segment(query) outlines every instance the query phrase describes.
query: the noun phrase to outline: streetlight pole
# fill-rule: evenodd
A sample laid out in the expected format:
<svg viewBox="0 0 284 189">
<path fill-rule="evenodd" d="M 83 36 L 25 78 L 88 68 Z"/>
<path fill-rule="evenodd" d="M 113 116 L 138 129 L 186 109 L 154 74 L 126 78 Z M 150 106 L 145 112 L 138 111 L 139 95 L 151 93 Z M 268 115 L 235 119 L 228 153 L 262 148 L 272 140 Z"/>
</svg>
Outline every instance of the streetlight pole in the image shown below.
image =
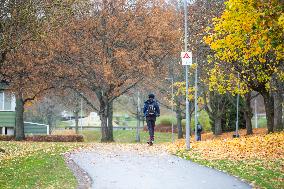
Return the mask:
<svg viewBox="0 0 284 189">
<path fill-rule="evenodd" d="M 167 80 L 171 80 L 171 109 L 172 115 L 174 115 L 173 104 L 174 104 L 174 100 L 173 87 L 173 78 L 166 78 Z M 174 141 L 174 131 L 173 120 L 171 120 L 171 124 L 172 138 L 172 144 Z"/>
<path fill-rule="evenodd" d="M 80 123 L 81 121 L 81 134 L 82 132 L 82 123 L 83 119 L 82 121 L 82 115 L 83 103 L 83 99 L 81 97 L 81 114 L 80 115 L 81 119 Z"/>
<path fill-rule="evenodd" d="M 185 69 L 186 75 L 185 74 L 186 80 L 186 149 L 189 150 L 190 148 L 190 127 L 189 123 L 190 119 L 189 110 L 188 91 L 188 65 L 185 65 Z M 187 44 L 188 46 L 187 35 L 188 35 L 187 28 L 188 27 L 187 24 L 187 1 L 185 0 L 183 0 L 184 6 L 184 51 L 187 52 Z"/>
<path fill-rule="evenodd" d="M 239 72 L 238 74 L 238 87 L 237 102 L 237 107 L 236 122 L 236 126 L 235 137 L 239 137 L 238 131 L 239 123 L 239 93 L 240 89 L 239 76 Z"/>
<path fill-rule="evenodd" d="M 258 122 L 257 109 L 257 100 L 255 96 L 255 104 L 254 102 L 255 108 L 255 128 L 258 128 Z"/>
<path fill-rule="evenodd" d="M 137 122 L 136 137 L 136 142 L 140 142 L 140 131 L 139 133 L 140 125 L 140 93 L 138 90 L 137 103 Z"/>
<path fill-rule="evenodd" d="M 198 93 L 196 92 L 198 92 L 197 77 L 198 72 L 197 65 L 198 65 L 197 62 L 197 57 L 196 60 L 196 65 L 195 80 L 195 138 L 197 142 L 198 139 L 197 134 L 197 130 L 198 116 L 197 117 L 198 108 L 197 97 Z"/>
</svg>

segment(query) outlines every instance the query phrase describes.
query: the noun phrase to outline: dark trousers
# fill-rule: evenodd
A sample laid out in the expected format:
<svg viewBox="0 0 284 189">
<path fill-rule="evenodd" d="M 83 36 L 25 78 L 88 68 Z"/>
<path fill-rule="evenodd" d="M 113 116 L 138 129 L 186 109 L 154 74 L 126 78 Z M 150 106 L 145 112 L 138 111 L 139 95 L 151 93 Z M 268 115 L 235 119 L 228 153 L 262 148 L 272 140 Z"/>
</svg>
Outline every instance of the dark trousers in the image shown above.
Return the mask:
<svg viewBox="0 0 284 189">
<path fill-rule="evenodd" d="M 154 141 L 154 132 L 156 117 L 153 117 L 150 116 L 146 117 L 146 120 L 149 133 L 150 137 L 150 141 Z"/>
<path fill-rule="evenodd" d="M 197 132 L 197 141 L 201 141 L 201 132 Z"/>
</svg>

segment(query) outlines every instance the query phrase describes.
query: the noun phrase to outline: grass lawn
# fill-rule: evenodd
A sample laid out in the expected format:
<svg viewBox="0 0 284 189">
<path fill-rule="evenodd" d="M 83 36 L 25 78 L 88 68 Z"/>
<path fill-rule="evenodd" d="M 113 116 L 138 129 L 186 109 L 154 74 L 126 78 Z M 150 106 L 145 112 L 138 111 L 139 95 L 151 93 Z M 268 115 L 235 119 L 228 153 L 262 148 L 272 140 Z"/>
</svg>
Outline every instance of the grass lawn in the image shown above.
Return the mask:
<svg viewBox="0 0 284 189">
<path fill-rule="evenodd" d="M 67 151 L 80 146 L 83 144 L 65 143 L 51 143 L 29 142 L 8 142 L 0 141 L 0 148 L 5 150 L 5 152 L 0 153 L 0 188 L 10 189 L 19 188 L 65 188 L 67 189 L 76 188 L 77 182 L 71 171 L 67 167 L 61 154 Z"/>
<path fill-rule="evenodd" d="M 191 150 L 189 151 L 185 150 L 185 140 L 180 140 L 169 147 L 169 151 L 181 157 L 198 163 L 207 166 L 224 171 L 239 178 L 244 179 L 258 188 L 276 189 L 280 189 L 284 188 L 284 132 L 271 134 L 267 135 L 263 134 L 263 129 L 253 129 L 256 135 L 250 136 L 241 136 L 241 138 L 231 139 L 232 133 L 228 133 L 223 136 L 212 139 L 207 135 L 208 140 L 199 142 L 191 141 Z M 225 136 L 231 136 L 228 138 Z"/>
<path fill-rule="evenodd" d="M 266 128 L 267 126 L 267 122 L 266 117 L 258 117 L 258 128 Z M 255 125 L 255 119 L 253 116 L 252 122 L 253 128 Z"/>
<path fill-rule="evenodd" d="M 214 137 L 209 133 L 202 135 L 204 141 L 198 142 L 191 141 L 192 150 L 188 151 L 185 150 L 185 140 L 176 140 L 177 136 L 175 135 L 176 142 L 168 146 L 170 152 L 186 159 L 227 172 L 232 175 L 234 175 L 246 180 L 251 183 L 260 188 L 275 189 L 284 189 L 284 132 L 265 135 L 265 129 L 254 129 L 255 136 L 244 136 L 245 130 L 240 131 L 241 138 L 232 139 L 232 133 L 226 133 L 218 137 Z M 71 188 L 76 188 L 77 182 L 71 171 L 66 167 L 62 154 L 75 148 L 89 146 L 89 143 L 73 143 L 31 142 L 10 142 L 0 141 L 0 189 L 25 188 Z M 136 130 L 118 130 L 113 132 L 115 141 L 119 143 L 135 143 L 136 135 Z M 100 142 L 101 135 L 100 131 L 88 130 L 83 131 L 86 142 Z M 155 143 L 172 142 L 171 133 L 163 133 L 155 132 Z M 149 137 L 148 132 L 142 131 L 140 133 L 141 143 L 146 143 Z"/>
<path fill-rule="evenodd" d="M 115 142 L 122 143 L 135 143 L 136 137 L 136 130 L 117 130 L 113 132 Z M 100 142 L 101 138 L 101 133 L 100 131 L 90 130 L 85 130 L 84 132 L 83 130 L 84 140 L 87 142 Z M 171 133 L 165 133 L 155 132 L 155 143 L 171 142 L 172 141 L 172 137 Z M 148 132 L 142 131 L 140 131 L 140 139 L 141 143 L 145 143 L 148 141 L 149 137 L 149 136 Z M 174 135 L 175 139 L 177 139 L 177 135 L 175 133 Z"/>
<path fill-rule="evenodd" d="M 244 179 L 258 188 L 275 189 L 284 189 L 284 182 L 283 169 L 282 167 L 284 163 L 284 159 L 270 161 L 262 160 L 242 160 L 237 161 L 227 160 L 209 160 L 198 158 L 199 157 L 192 158 L 186 157 L 189 159 L 197 163 L 220 170 L 224 171 L 230 174 L 238 177 Z"/>
<path fill-rule="evenodd" d="M 77 184 L 76 179 L 66 165 L 63 158 L 62 153 L 66 152 L 75 148 L 89 145 L 85 143 L 63 143 L 41 142 L 30 142 L 0 141 L 0 189 L 12 189 L 17 188 L 21 189 L 24 188 L 30 189 L 35 188 L 52 188 L 69 189 L 76 188 Z M 119 131 L 114 131 L 114 135 L 116 142 L 125 143 L 135 143 L 136 131 L 134 130 L 121 130 Z M 87 142 L 100 142 L 100 131 L 82 131 Z M 171 141 L 171 133 L 156 133 L 156 142 L 159 143 Z M 148 136 L 148 132 L 140 131 L 141 142 L 146 143 Z"/>
</svg>

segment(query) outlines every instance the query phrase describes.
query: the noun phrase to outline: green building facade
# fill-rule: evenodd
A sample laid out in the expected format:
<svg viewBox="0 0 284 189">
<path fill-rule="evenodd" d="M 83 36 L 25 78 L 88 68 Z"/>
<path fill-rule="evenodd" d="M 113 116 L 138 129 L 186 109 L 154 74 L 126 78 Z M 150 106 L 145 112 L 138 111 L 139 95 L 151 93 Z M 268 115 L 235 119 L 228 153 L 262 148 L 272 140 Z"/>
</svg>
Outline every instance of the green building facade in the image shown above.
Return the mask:
<svg viewBox="0 0 284 189">
<path fill-rule="evenodd" d="M 5 91 L 5 87 L 3 87 L 0 83 L 0 135 L 14 135 L 16 119 L 15 108 L 15 98 L 13 94 L 9 94 L 9 93 Z M 24 130 L 26 135 L 40 135 L 49 134 L 49 126 L 44 124 L 35 123 L 29 122 L 24 122 Z"/>
</svg>

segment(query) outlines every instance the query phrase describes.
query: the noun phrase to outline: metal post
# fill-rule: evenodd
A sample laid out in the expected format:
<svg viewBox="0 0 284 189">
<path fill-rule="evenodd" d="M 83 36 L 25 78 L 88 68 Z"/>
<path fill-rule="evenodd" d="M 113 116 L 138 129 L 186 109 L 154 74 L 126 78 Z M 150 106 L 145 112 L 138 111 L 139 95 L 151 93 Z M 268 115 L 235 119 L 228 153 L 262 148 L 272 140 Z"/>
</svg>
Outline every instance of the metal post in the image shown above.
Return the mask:
<svg viewBox="0 0 284 189">
<path fill-rule="evenodd" d="M 174 109 L 173 111 L 174 101 L 173 86 L 174 80 L 173 82 L 173 77 L 169 78 L 166 78 L 164 79 L 171 80 L 171 110 L 173 116 L 174 114 Z M 173 122 L 171 119 L 171 124 L 172 138 L 172 144 L 174 141 L 174 127 Z"/>
<path fill-rule="evenodd" d="M 239 137 L 238 131 L 239 123 L 239 92 L 240 88 L 239 79 L 239 72 L 238 74 L 238 87 L 237 102 L 237 107 L 236 122 L 236 126 L 235 137 Z"/>
<path fill-rule="evenodd" d="M 81 125 L 81 133 L 82 131 L 82 124 L 83 126 L 82 122 L 83 120 L 82 119 L 82 115 L 83 103 L 83 99 L 81 97 L 81 116 L 80 114 L 81 120 L 80 119 Z"/>
<path fill-rule="evenodd" d="M 255 128 L 258 128 L 258 122 L 257 109 L 257 100 L 255 97 Z"/>
<path fill-rule="evenodd" d="M 189 110 L 188 91 L 188 65 L 185 65 L 186 79 L 186 149 L 189 150 L 190 148 L 190 127 L 189 123 L 190 119 Z M 187 38 L 188 33 L 187 30 L 187 2 L 186 0 L 182 1 L 184 2 L 184 51 L 187 52 L 187 47 L 188 43 Z"/>
<path fill-rule="evenodd" d="M 172 115 L 174 115 L 173 105 L 174 103 L 173 86 L 173 78 L 171 78 L 171 82 L 172 80 L 171 85 L 172 83 L 171 89 L 171 93 L 172 97 L 171 102 L 172 103 L 171 107 Z M 171 124 L 172 134 L 172 143 L 174 143 L 174 131 L 173 120 L 171 120 Z"/>
<path fill-rule="evenodd" d="M 197 97 L 198 92 L 197 79 L 197 73 L 198 75 L 197 71 L 198 73 L 197 64 L 197 57 L 196 59 L 196 65 L 195 80 L 195 137 L 196 141 L 198 140 L 197 133 L 197 128 L 198 118 L 197 114 L 198 110 Z"/>
<path fill-rule="evenodd" d="M 139 133 L 140 125 L 140 93 L 138 90 L 137 103 L 137 122 L 136 137 L 136 142 L 140 142 L 140 131 Z"/>
</svg>

